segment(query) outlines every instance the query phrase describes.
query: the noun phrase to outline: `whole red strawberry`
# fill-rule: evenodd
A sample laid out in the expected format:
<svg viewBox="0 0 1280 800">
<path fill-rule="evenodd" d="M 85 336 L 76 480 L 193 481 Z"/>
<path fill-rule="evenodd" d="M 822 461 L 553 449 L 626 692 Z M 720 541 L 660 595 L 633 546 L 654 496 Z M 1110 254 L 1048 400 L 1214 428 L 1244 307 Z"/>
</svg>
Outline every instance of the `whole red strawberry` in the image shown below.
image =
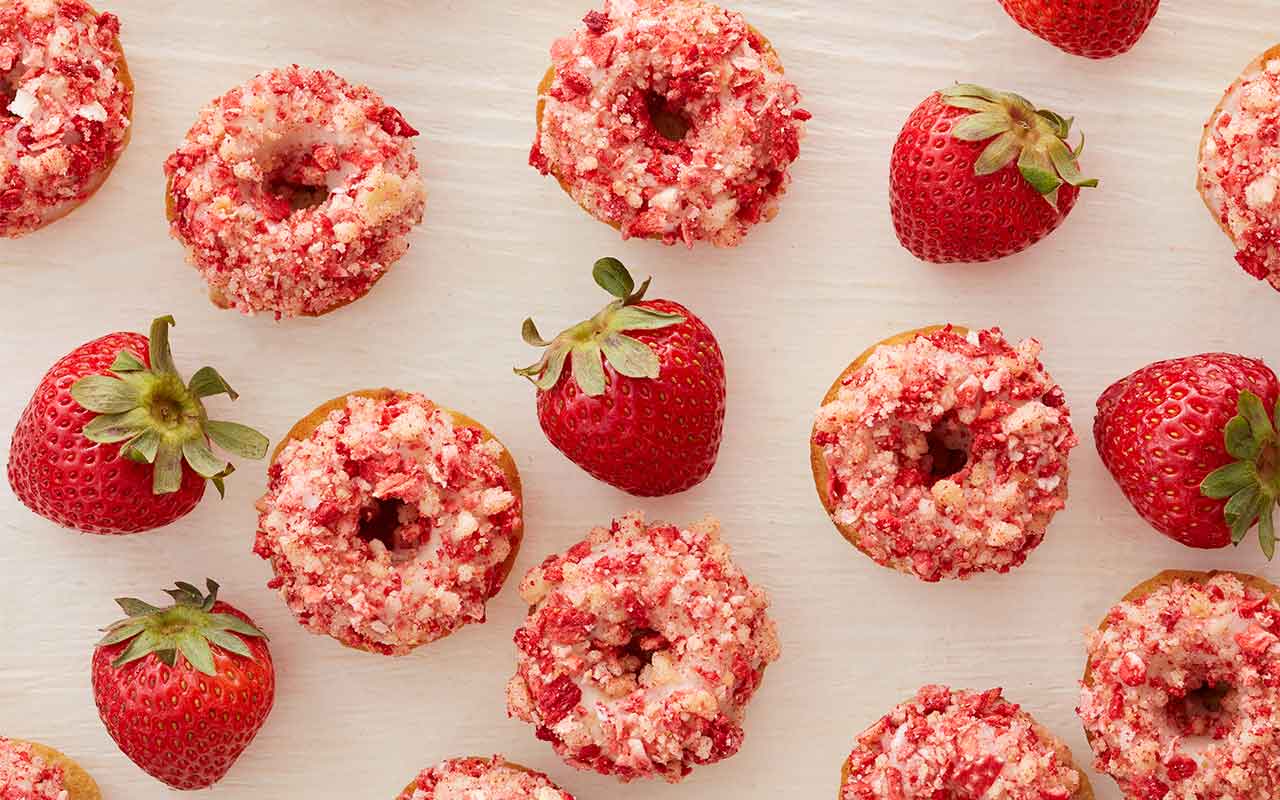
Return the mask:
<svg viewBox="0 0 1280 800">
<path fill-rule="evenodd" d="M 274 704 L 275 670 L 265 637 L 248 616 L 217 598 L 219 586 L 210 579 L 206 596 L 191 584 L 179 582 L 169 593 L 176 602 L 161 609 L 130 597 L 116 600 L 128 616 L 108 627 L 92 658 L 92 687 L 100 717 L 119 749 L 145 772 L 175 789 L 205 789 L 221 779 L 259 732 Z"/>
<path fill-rule="evenodd" d="M 1096 59 L 1110 58 L 1130 51 L 1144 34 L 1158 10 L 1160 0 L 999 0 L 1005 10 L 1020 26 L 1062 50 L 1075 55 Z"/>
<path fill-rule="evenodd" d="M 96 534 L 131 534 L 164 526 L 190 513 L 203 496 L 207 479 L 223 493 L 223 478 L 233 470 L 230 464 L 214 454 L 209 442 L 244 458 L 261 459 L 269 441 L 256 431 L 236 423 L 208 420 L 202 398 L 217 394 L 238 395 L 213 368 L 203 367 L 186 383 L 174 365 L 167 338 L 172 317 L 154 320 L 149 337 L 134 333 L 113 333 L 79 347 L 57 362 L 44 376 L 15 427 L 8 464 L 8 479 L 18 499 L 33 511 L 65 527 Z"/>
<path fill-rule="evenodd" d="M 1095 442 L 1103 462 L 1139 514 L 1165 535 L 1191 547 L 1212 549 L 1240 543 L 1256 522 L 1263 551 L 1271 559 L 1275 550 L 1273 510 L 1280 493 L 1280 441 L 1270 415 L 1280 397 L 1278 377 L 1261 361 L 1227 353 L 1212 353 L 1154 363 L 1113 384 L 1099 397 L 1094 427 Z"/>
<path fill-rule="evenodd" d="M 936 263 L 992 261 L 1022 251 L 1054 231 L 1074 208 L 1081 187 L 1096 187 L 1097 181 L 1083 178 L 1078 166 L 1079 152 L 1067 144 L 1072 122 L 1049 110 L 1038 110 L 1020 96 L 971 85 L 958 85 L 932 94 L 909 117 L 894 146 L 890 168 L 890 199 L 892 219 L 900 242 L 918 259 Z"/>
<path fill-rule="evenodd" d="M 539 362 L 516 372 L 529 378 L 538 387 L 537 406 L 541 426 L 549 441 L 571 460 L 598 479 L 637 496 L 662 496 L 684 491 L 704 481 L 713 469 L 722 439 L 726 394 L 725 361 L 713 333 L 699 318 L 682 305 L 666 300 L 642 300 L 650 281 L 637 288 L 622 263 L 608 257 L 597 262 L 592 273 L 597 283 L 616 298 L 594 317 L 567 330 L 551 341 L 543 340 L 531 319 L 524 322 L 524 341 L 547 350 Z"/>
</svg>

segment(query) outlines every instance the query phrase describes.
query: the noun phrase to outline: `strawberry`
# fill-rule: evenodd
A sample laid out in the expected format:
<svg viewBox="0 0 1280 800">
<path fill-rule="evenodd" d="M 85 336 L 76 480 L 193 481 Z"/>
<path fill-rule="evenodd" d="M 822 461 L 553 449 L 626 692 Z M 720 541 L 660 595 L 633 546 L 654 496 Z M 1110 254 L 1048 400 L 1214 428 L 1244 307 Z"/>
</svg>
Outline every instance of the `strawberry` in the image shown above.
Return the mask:
<svg viewBox="0 0 1280 800">
<path fill-rule="evenodd" d="M 1080 187 L 1097 187 L 1097 181 L 1083 178 L 1078 167 L 1079 148 L 1074 150 L 1066 142 L 1073 122 L 1051 111 L 1035 108 L 1020 96 L 971 85 L 957 85 L 931 95 L 909 116 L 894 146 L 890 168 L 890 202 L 893 221 L 899 240 L 917 259 L 937 263 L 992 261 L 1027 249 L 1057 228 L 1076 205 Z"/>
<path fill-rule="evenodd" d="M 1067 53 L 1094 59 L 1105 59 L 1129 52 L 1144 34 L 1158 10 L 1160 0 L 999 0 L 1005 10 L 1020 26 Z"/>
<path fill-rule="evenodd" d="M 217 598 L 219 586 L 210 579 L 206 596 L 191 584 L 179 582 L 169 593 L 176 602 L 162 609 L 130 597 L 116 600 L 128 616 L 108 627 L 92 658 L 92 689 L 100 717 L 119 749 L 145 772 L 175 789 L 205 789 L 221 779 L 259 732 L 274 704 L 275 672 L 265 636 L 247 615 Z"/>
<path fill-rule="evenodd" d="M 1239 543 L 1256 523 L 1263 552 L 1271 559 L 1275 551 L 1273 510 L 1280 493 L 1280 439 L 1267 410 L 1275 408 L 1280 392 L 1277 376 L 1261 361 L 1227 353 L 1212 353 L 1154 363 L 1113 384 L 1099 397 L 1094 427 L 1095 442 L 1102 461 L 1139 514 L 1164 535 L 1191 547 L 1213 549 Z"/>
<path fill-rule="evenodd" d="M 638 288 L 620 261 L 607 257 L 597 262 L 592 273 L 597 283 L 616 298 L 594 317 L 568 329 L 551 341 L 544 340 L 531 319 L 524 321 L 523 336 L 527 343 L 546 350 L 542 358 L 532 366 L 515 371 L 537 385 L 537 412 L 544 434 L 557 449 L 597 479 L 637 496 L 662 496 L 684 491 L 704 481 L 713 469 L 722 438 L 726 391 L 724 358 L 712 331 L 686 307 L 668 300 L 644 300 L 649 280 Z"/>
<path fill-rule="evenodd" d="M 134 333 L 113 333 L 81 346 L 57 362 L 42 379 L 13 433 L 8 469 L 9 482 L 20 501 L 36 513 L 66 527 L 97 534 L 130 534 L 162 527 L 190 513 L 203 497 L 207 480 L 213 482 L 221 495 L 232 465 L 214 455 L 210 442 L 236 455 L 257 460 L 264 457 L 269 442 L 260 433 L 237 423 L 209 420 L 201 398 L 219 394 L 238 395 L 212 367 L 201 368 L 187 384 L 178 373 L 169 348 L 168 330 L 175 322 L 168 316 L 153 321 L 149 337 Z"/>
</svg>

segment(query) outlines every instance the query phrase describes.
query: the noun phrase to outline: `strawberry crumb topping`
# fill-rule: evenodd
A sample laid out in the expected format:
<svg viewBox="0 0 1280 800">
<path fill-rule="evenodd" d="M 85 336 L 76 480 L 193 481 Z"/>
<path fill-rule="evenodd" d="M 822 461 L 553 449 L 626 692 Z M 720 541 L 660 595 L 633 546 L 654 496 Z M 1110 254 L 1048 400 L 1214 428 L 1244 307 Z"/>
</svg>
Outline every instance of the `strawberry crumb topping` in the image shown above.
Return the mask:
<svg viewBox="0 0 1280 800">
<path fill-rule="evenodd" d="M 270 470 L 268 492 L 262 501 L 255 553 L 270 560 L 276 576 L 269 586 L 277 588 L 301 624 L 315 632 L 327 634 L 352 647 L 396 656 L 447 635 L 469 623 L 484 622 L 486 601 L 500 590 L 502 568 L 520 532 L 522 508 L 501 466 L 502 445 L 476 428 L 458 426 L 449 413 L 417 394 L 382 400 L 350 395 L 345 408 L 334 410 L 309 438 L 289 442 Z"/>
<path fill-rule="evenodd" d="M 760 684 L 766 667 L 781 655 L 765 592 L 750 585 L 720 538 L 719 524 L 710 518 L 685 530 L 665 524 L 646 525 L 642 514 L 633 512 L 590 534 L 565 554 L 551 557 L 525 577 L 520 592 L 533 610 L 516 634 L 517 672 L 508 685 L 508 713 L 538 727 L 538 738 L 551 742 L 559 755 L 576 768 L 613 775 L 623 781 L 658 776 L 677 783 L 697 765 L 712 763 L 734 755 L 742 744 L 744 710 Z"/>
<path fill-rule="evenodd" d="M 1144 598 L 1120 603 L 1109 612 L 1104 628 L 1089 635 L 1089 673 L 1078 710 L 1096 755 L 1096 768 L 1113 776 L 1129 798 L 1136 800 L 1273 800 L 1280 795 L 1280 610 L 1274 600 L 1229 574 L 1216 574 L 1203 584 L 1178 581 L 1163 585 Z"/>
<path fill-rule="evenodd" d="M 1013 347 L 998 328 L 961 334 L 949 326 L 906 343 L 878 347 L 863 366 L 846 379 L 836 398 L 819 409 L 814 436 L 831 474 L 828 489 L 832 518 L 839 526 L 858 531 L 858 546 L 877 562 L 928 581 L 968 577 L 981 571 L 1005 572 L 1020 565 L 1043 538 L 1051 517 L 1066 504 L 1069 451 L 1078 443 L 1062 393 L 1039 362 L 1040 342 L 1030 338 Z"/>
<path fill-rule="evenodd" d="M 118 38 L 121 24 L 112 13 L 99 14 L 81 0 L 13 0 L 0 4 L 0 235 L 15 237 L 31 232 L 67 213 L 97 189 L 126 145 L 132 107 L 132 90 L 128 84 Z"/>
<path fill-rule="evenodd" d="M 719 246 L 737 246 L 751 225 L 773 219 L 790 180 L 789 166 L 798 157 L 808 113 L 800 108 L 797 88 L 784 77 L 780 61 L 762 37 L 739 15 L 700 0 L 606 0 L 604 10 L 589 12 L 578 29 L 552 46 L 554 81 L 540 97 L 540 124 L 529 162 L 544 174 L 553 174 L 588 212 L 621 230 L 623 237 L 653 238 L 668 244 L 705 240 Z"/>
<path fill-rule="evenodd" d="M 1002 689 L 979 692 L 957 691 L 937 685 L 922 687 L 914 699 L 900 705 L 858 737 L 857 743 L 846 763 L 847 775 L 841 788 L 841 800 L 980 800 L 1070 800 L 1081 786 L 1080 775 L 1073 767 L 1069 748 L 1036 723 L 1028 713 L 1002 697 Z"/>
<path fill-rule="evenodd" d="M 407 250 L 406 235 L 424 216 L 425 190 L 411 139 L 419 133 L 369 88 L 350 84 L 332 72 L 293 67 L 268 71 L 233 89 L 203 109 L 179 149 L 164 164 L 170 184 L 171 234 L 188 248 L 189 257 L 209 285 L 214 302 L 249 313 L 270 311 L 278 317 L 321 314 L 362 297 Z"/>
<path fill-rule="evenodd" d="M 400 795 L 398 800 L 575 800 L 571 795 L 553 784 L 547 776 L 510 765 L 500 755 L 488 759 L 471 758 L 450 760 L 423 771 L 416 780 L 415 784 Z"/>
<path fill-rule="evenodd" d="M 1280 158 L 1280 58 L 1265 63 L 1262 69 L 1245 75 L 1228 91 L 1221 108 L 1209 122 L 1199 164 L 1201 186 L 1213 212 L 1228 230 L 1238 249 L 1237 260 L 1246 272 L 1280 290 Z"/>
<path fill-rule="evenodd" d="M 65 786 L 63 770 L 58 766 L 50 764 L 34 752 L 30 744 L 0 737 L 0 800 L 69 800 L 69 792 Z"/>
</svg>

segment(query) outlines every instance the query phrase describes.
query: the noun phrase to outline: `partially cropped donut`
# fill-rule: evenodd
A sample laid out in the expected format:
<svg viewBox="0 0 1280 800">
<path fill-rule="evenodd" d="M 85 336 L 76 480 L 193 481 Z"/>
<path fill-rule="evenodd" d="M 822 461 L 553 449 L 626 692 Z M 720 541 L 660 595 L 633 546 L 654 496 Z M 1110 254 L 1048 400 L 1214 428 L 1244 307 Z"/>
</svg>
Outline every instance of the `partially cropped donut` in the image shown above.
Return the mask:
<svg viewBox="0 0 1280 800">
<path fill-rule="evenodd" d="M 1096 757 L 1095 768 L 1112 776 L 1127 797 L 1138 799 L 1273 800 L 1280 796 L 1280 589 L 1263 579 L 1238 573 L 1165 572 L 1138 586 L 1109 612 L 1098 630 L 1088 640 L 1088 662 L 1078 711 Z"/>
<path fill-rule="evenodd" d="M 861 354 L 832 385 L 818 412 L 811 440 L 811 459 L 817 491 L 834 524 L 849 541 L 880 564 L 931 582 L 1017 568 L 1043 540 L 1048 523 L 1067 500 L 1068 454 L 1077 443 L 1063 393 L 1039 361 L 1040 343 L 1032 338 L 1012 345 L 998 328 L 976 331 L 947 326 L 921 329 L 892 337 Z"/>
<path fill-rule="evenodd" d="M 396 800 L 574 800 L 572 795 L 555 785 L 546 775 L 507 761 L 500 756 L 488 758 L 463 758 L 447 760 L 425 770 L 402 793 Z"/>
<path fill-rule="evenodd" d="M 784 77 L 781 61 L 766 39 L 738 14 L 700 0 L 606 0 L 603 10 L 589 12 L 574 33 L 553 43 L 552 65 L 539 89 L 536 138 L 530 156 L 531 165 L 554 178 L 588 213 L 620 230 L 623 238 L 640 237 L 670 243 L 707 241 L 725 247 L 737 245 L 753 225 L 772 219 L 791 180 L 790 165 L 797 159 L 809 113 L 800 108 L 797 88 Z"/>
<path fill-rule="evenodd" d="M 321 406 L 297 424 L 278 447 L 269 471 L 268 491 L 261 501 L 255 552 L 271 563 L 275 576 L 268 586 L 278 590 L 300 623 L 314 632 L 330 635 L 346 646 L 381 654 L 401 655 L 485 619 L 485 604 L 500 590 L 514 563 L 523 535 L 521 484 L 512 456 L 484 427 L 464 415 L 438 407 L 422 396 L 385 389 L 355 392 Z"/>
<path fill-rule="evenodd" d="M 128 143 L 133 105 L 133 86 L 119 39 L 120 22 L 113 14 L 96 12 L 83 0 L 11 0 L 0 4 L 0 130 L 0 236 L 19 237 L 60 219 L 89 198 L 105 181 Z"/>
<path fill-rule="evenodd" d="M 768 665 L 779 657 L 779 643 L 765 593 L 751 584 L 732 560 L 714 519 L 687 528 L 645 523 L 642 514 L 632 513 L 594 531 L 564 554 L 550 557 L 525 577 L 520 592 L 532 609 L 516 635 L 517 669 L 508 686 L 508 713 L 537 727 L 539 738 L 550 742 L 567 764 L 627 781 L 660 776 L 674 783 L 698 767 L 735 755 L 743 740 L 743 717 Z"/>
<path fill-rule="evenodd" d="M 962 800 L 1093 800 L 1093 791 L 1086 776 L 1076 768 L 1070 749 L 1019 706 L 1005 699 L 1000 688 L 982 692 L 954 690 L 944 686 L 931 685 L 921 688 L 915 697 L 899 706 L 861 734 L 843 767 L 838 800 L 898 800 L 934 798 Z"/>
<path fill-rule="evenodd" d="M 412 139 L 418 135 L 401 113 L 368 88 L 349 83 L 333 73 L 294 66 L 265 72 L 226 93 L 204 108 L 177 151 L 166 160 L 167 206 L 171 235 L 187 248 L 188 256 L 207 283 L 214 304 L 248 313 L 266 312 L 281 317 L 322 315 L 363 297 L 407 251 L 407 233 L 423 219 L 426 194 Z"/>
<path fill-rule="evenodd" d="M 100 789 L 84 769 L 59 751 L 41 744 L 0 737 L 0 800 L 101 800 Z"/>
</svg>

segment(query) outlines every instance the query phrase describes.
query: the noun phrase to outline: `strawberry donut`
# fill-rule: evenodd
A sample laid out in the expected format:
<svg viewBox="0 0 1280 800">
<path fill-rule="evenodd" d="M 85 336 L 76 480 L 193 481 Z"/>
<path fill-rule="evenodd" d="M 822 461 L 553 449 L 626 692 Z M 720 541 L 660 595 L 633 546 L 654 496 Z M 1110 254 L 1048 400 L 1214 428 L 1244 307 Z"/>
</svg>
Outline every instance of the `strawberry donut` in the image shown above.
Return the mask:
<svg viewBox="0 0 1280 800">
<path fill-rule="evenodd" d="M 500 756 L 488 758 L 466 758 L 447 760 L 422 772 L 399 796 L 396 800 L 574 800 L 573 796 L 556 786 L 546 775 L 507 761 Z"/>
<path fill-rule="evenodd" d="M 604 10 L 589 12 L 574 33 L 553 43 L 551 67 L 539 88 L 536 135 L 529 164 L 554 178 L 588 213 L 620 230 L 624 239 L 637 236 L 669 243 L 707 241 L 721 247 L 735 247 L 754 224 L 773 219 L 790 181 L 790 164 L 797 159 L 809 113 L 799 107 L 798 89 L 784 77 L 781 61 L 766 39 L 738 14 L 699 0 L 606 0 Z"/>
<path fill-rule="evenodd" d="M 393 107 L 368 88 L 350 84 L 332 72 L 293 67 L 268 71 L 233 89 L 204 108 L 177 151 L 166 160 L 167 208 L 171 234 L 187 248 L 189 258 L 208 284 L 213 303 L 247 313 L 270 312 L 278 318 L 327 313 L 363 297 L 407 250 L 406 236 L 423 218 L 426 193 L 411 139 L 418 134 Z"/>
<path fill-rule="evenodd" d="M 1280 44 L 1253 61 L 1225 93 L 1206 126 L 1200 149 L 1198 177 L 1198 188 L 1212 215 L 1238 249 L 1236 260 L 1248 274 L 1280 290 L 1280 138 L 1276 135 L 1280 120 Z"/>
<path fill-rule="evenodd" d="M 664 524 L 648 525 L 637 511 L 614 521 L 609 528 L 598 528 L 563 555 L 552 556 L 528 574 L 521 585 L 521 595 L 532 606 L 528 618 L 516 634 L 517 670 L 507 688 L 509 714 L 536 726 L 538 738 L 548 741 L 569 765 L 628 781 L 659 776 L 674 784 L 697 767 L 735 755 L 743 740 L 742 719 L 768 665 L 779 657 L 779 644 L 765 593 L 750 584 L 722 542 L 718 523 L 710 518 L 686 529 Z"/>
<path fill-rule="evenodd" d="M 1041 344 L 1032 338 L 1012 345 L 998 328 L 974 332 L 951 325 L 921 329 L 889 338 L 862 354 L 833 384 L 819 410 L 811 439 L 811 459 L 817 491 L 834 524 L 848 541 L 878 563 L 929 582 L 967 578 L 979 572 L 1005 572 L 1020 565 L 1042 540 L 1052 516 L 1066 504 L 1069 451 L 1078 443 L 1063 394 L 1039 360 Z"/>
<path fill-rule="evenodd" d="M 1263 579 L 1237 573 L 1166 572 L 1138 586 L 1109 612 L 1099 629 L 1089 636 L 1087 667 L 1078 711 L 1096 757 L 1095 768 L 1114 777 L 1127 798 L 1134 800 L 1276 800 L 1280 790 L 1280 590 Z"/>
<path fill-rule="evenodd" d="M 258 505 L 260 516 L 254 553 L 271 562 L 275 575 L 268 587 L 277 589 L 300 623 L 311 631 L 329 635 L 348 647 L 386 655 L 400 655 L 485 619 L 485 604 L 500 590 L 516 558 L 523 534 L 521 482 L 511 455 L 483 426 L 462 414 L 439 407 L 421 395 L 384 389 L 359 391 L 324 404 L 300 421 L 278 446 L 269 471 L 269 489 Z"/>
<path fill-rule="evenodd" d="M 78 765 L 64 754 L 43 745 L 0 737 L 0 800 L 101 800 L 100 790 L 94 780 Z"/>
<path fill-rule="evenodd" d="M 860 735 L 843 768 L 838 800 L 904 800 L 908 798 L 961 800 L 1092 800 L 1094 794 L 1086 776 L 1075 767 L 1070 748 L 1036 722 L 1027 712 L 1003 697 L 1001 688 L 984 692 L 958 691 L 937 685 L 921 687 L 916 697 L 900 705 Z"/>
<path fill-rule="evenodd" d="M 98 13 L 82 0 L 10 0 L 0 5 L 0 235 L 16 238 L 36 230 L 68 214 L 101 188 L 128 143 L 133 105 L 133 86 L 119 39 L 120 21 L 110 13 Z"/>
</svg>

